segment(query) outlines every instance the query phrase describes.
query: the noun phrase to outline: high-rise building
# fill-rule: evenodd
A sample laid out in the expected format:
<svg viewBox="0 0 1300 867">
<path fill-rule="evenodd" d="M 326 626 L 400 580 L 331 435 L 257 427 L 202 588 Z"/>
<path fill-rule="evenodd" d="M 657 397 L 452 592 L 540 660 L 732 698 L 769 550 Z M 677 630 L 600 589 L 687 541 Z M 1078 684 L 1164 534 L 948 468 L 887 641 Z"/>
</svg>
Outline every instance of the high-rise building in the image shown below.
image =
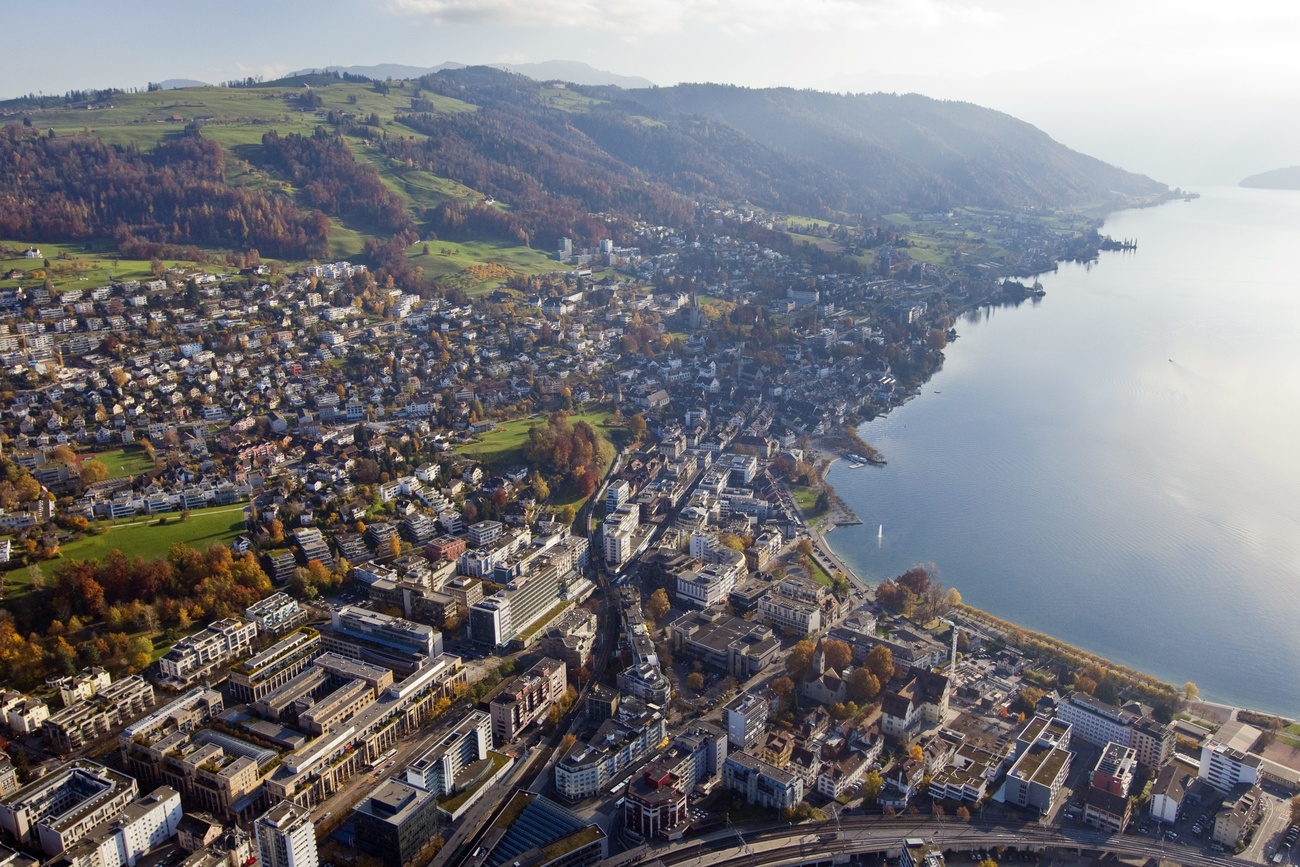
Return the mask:
<svg viewBox="0 0 1300 867">
<path fill-rule="evenodd" d="M 261 867 L 319 867 L 315 831 L 308 810 L 289 801 L 281 801 L 256 820 L 255 829 L 259 858 Z"/>
</svg>

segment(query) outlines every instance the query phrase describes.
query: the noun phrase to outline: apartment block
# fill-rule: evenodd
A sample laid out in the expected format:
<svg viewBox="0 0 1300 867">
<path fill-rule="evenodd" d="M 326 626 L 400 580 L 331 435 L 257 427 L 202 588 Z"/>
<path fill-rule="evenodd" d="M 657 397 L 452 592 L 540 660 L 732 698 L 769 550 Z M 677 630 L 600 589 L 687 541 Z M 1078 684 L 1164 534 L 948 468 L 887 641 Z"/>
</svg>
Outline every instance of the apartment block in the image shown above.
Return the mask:
<svg viewBox="0 0 1300 867">
<path fill-rule="evenodd" d="M 471 764 L 486 757 L 492 745 L 492 721 L 489 715 L 481 711 L 471 711 L 461 722 L 443 737 L 441 741 L 421 755 L 407 767 L 405 775 L 406 782 L 439 795 L 447 795 L 457 790 L 457 776 Z"/>
<path fill-rule="evenodd" d="M 319 631 L 308 627 L 301 627 L 265 650 L 234 666 L 230 671 L 229 684 L 232 696 L 239 702 L 252 703 L 264 697 L 291 680 L 304 670 L 322 649 L 322 640 Z"/>
<path fill-rule="evenodd" d="M 99 738 L 111 736 L 126 723 L 150 708 L 154 702 L 154 690 L 141 676 L 135 675 L 109 684 L 98 691 L 91 699 L 74 704 L 51 716 L 42 723 L 41 730 L 42 738 L 51 750 L 63 755 L 82 749 Z"/>
<path fill-rule="evenodd" d="M 38 842 L 42 851 L 49 857 L 58 855 L 89 834 L 92 829 L 119 814 L 139 794 L 136 779 L 87 760 L 77 760 L 63 765 L 46 775 L 22 787 L 12 795 L 0 801 L 0 826 L 20 843 Z"/>
<path fill-rule="evenodd" d="M 176 643 L 158 662 L 162 682 L 172 688 L 184 688 L 202 679 L 211 677 L 219 668 L 250 653 L 258 634 L 257 622 L 235 618 L 227 618 L 215 622 L 202 631 Z"/>
<path fill-rule="evenodd" d="M 551 658 L 543 658 L 524 674 L 515 678 L 490 704 L 493 733 L 498 746 L 509 743 L 526 727 L 542 718 L 556 702 L 562 698 L 568 685 L 564 663 Z"/>
</svg>

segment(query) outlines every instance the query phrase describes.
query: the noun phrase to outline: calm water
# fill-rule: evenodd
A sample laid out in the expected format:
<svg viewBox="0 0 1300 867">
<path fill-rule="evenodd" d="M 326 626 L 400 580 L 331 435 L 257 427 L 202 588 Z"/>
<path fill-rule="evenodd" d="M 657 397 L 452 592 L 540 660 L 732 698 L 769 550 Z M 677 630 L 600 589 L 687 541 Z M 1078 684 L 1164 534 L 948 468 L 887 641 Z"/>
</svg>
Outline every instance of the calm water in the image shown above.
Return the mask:
<svg viewBox="0 0 1300 867">
<path fill-rule="evenodd" d="M 838 461 L 828 478 L 866 525 L 832 532 L 833 547 L 866 579 L 886 579 L 917 562 L 933 561 L 970 604 L 1179 684 L 1192 679 L 1205 697 L 1300 716 L 1300 326 L 1300 193 L 1211 188 L 1198 201 L 1112 215 L 1103 231 L 1140 242 L 1136 253 L 1106 253 L 1090 268 L 1071 265 L 1041 278 L 1048 295 L 1039 303 L 986 311 L 960 322 L 942 371 L 910 402 L 860 430 L 889 460 L 888 467 L 852 469 Z"/>
</svg>

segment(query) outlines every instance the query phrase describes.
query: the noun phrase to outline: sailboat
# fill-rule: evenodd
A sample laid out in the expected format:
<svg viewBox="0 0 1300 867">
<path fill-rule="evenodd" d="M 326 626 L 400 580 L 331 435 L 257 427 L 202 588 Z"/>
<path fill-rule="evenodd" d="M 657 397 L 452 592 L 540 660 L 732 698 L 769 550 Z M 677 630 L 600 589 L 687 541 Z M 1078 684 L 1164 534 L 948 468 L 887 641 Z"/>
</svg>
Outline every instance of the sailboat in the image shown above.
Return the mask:
<svg viewBox="0 0 1300 867">
<path fill-rule="evenodd" d="M 883 524 L 881 524 L 878 531 L 878 541 L 883 540 Z"/>
</svg>

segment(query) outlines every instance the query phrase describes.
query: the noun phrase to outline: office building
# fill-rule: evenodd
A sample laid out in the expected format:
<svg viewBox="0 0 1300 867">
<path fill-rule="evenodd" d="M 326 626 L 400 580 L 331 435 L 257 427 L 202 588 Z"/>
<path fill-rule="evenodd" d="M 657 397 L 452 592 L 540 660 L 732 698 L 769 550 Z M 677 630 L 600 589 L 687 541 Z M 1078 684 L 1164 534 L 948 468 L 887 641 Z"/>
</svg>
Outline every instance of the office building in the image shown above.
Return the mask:
<svg viewBox="0 0 1300 867">
<path fill-rule="evenodd" d="M 427 660 L 442 654 L 442 634 L 432 627 L 355 606 L 345 606 L 332 612 L 330 629 L 323 637 L 325 649 L 349 657 L 385 667 L 403 675 L 410 675 Z"/>
<path fill-rule="evenodd" d="M 356 844 L 361 850 L 382 858 L 387 867 L 400 867 L 415 857 L 438 831 L 437 794 L 391 778 L 384 782 L 353 810 Z"/>
</svg>

